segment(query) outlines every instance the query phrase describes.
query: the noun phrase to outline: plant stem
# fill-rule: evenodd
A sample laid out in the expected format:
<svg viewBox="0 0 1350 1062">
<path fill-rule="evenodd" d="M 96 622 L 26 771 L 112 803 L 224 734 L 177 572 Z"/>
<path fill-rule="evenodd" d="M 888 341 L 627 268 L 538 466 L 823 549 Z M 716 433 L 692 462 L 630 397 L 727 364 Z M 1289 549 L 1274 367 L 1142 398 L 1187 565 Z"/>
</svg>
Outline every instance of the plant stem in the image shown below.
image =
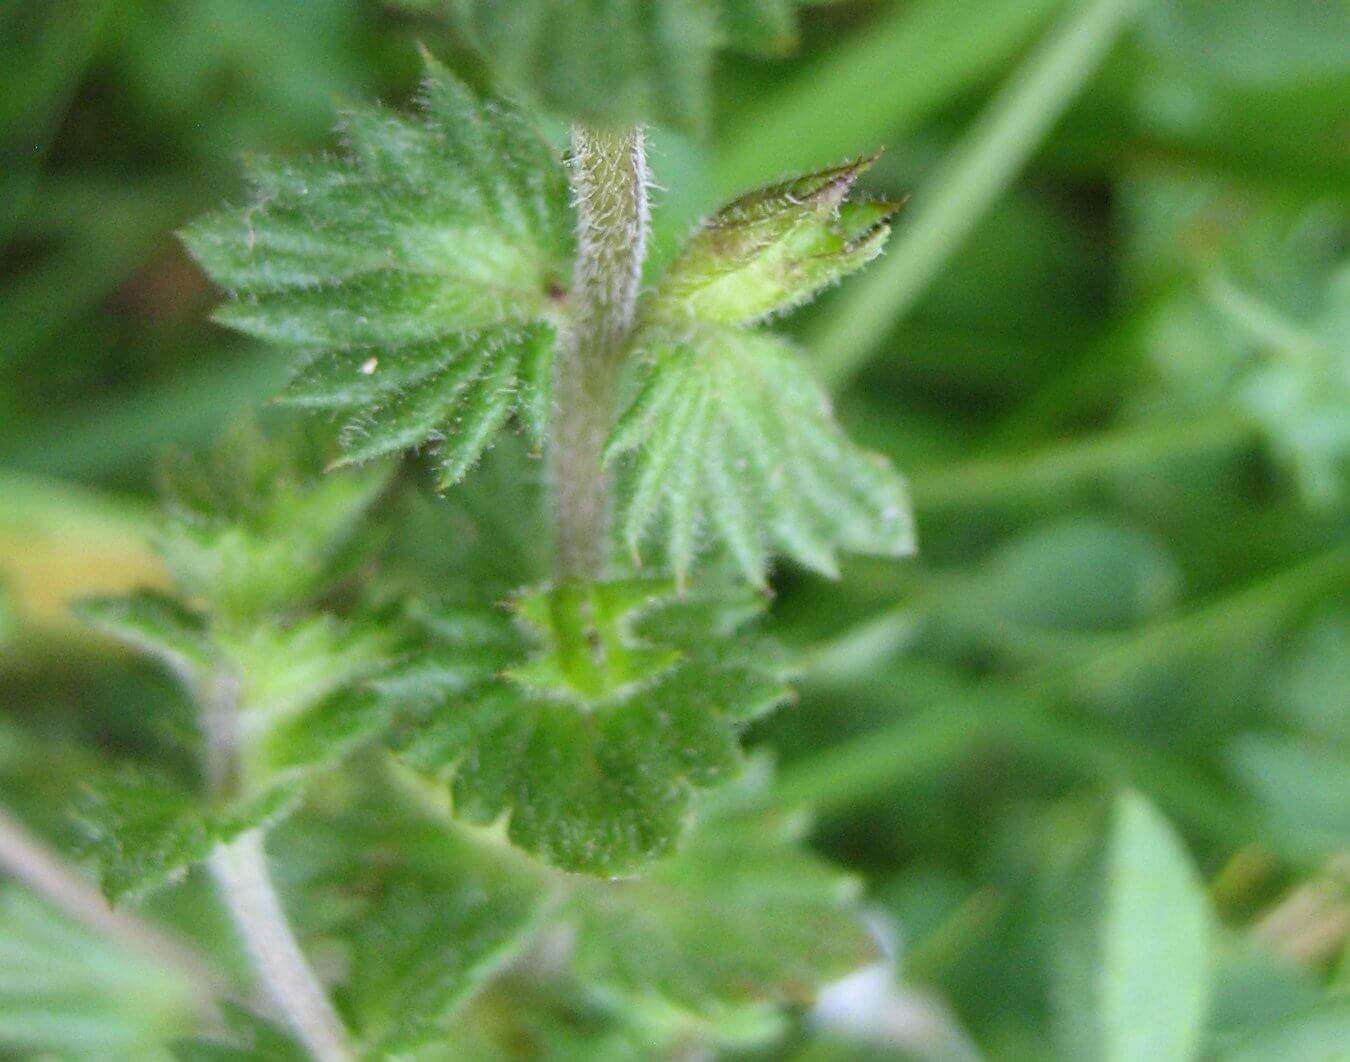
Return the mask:
<svg viewBox="0 0 1350 1062">
<path fill-rule="evenodd" d="M 307 961 L 290 926 L 267 867 L 263 831 L 255 827 L 216 847 L 209 862 L 224 902 L 252 960 L 252 964 L 266 994 L 311 1056 L 323 1062 L 344 1062 L 357 1058 L 342 1022 L 330 1003 L 323 985 Z M 219 672 L 198 695 L 204 751 L 203 766 L 210 789 L 217 797 L 234 795 L 240 781 L 238 683 L 233 676 Z"/>
<path fill-rule="evenodd" d="M 1160 462 L 1186 457 L 1225 453 L 1256 441 L 1256 427 L 1241 416 L 1222 412 L 1199 418 L 1115 428 L 1090 437 L 1072 440 L 1024 455 L 984 458 L 952 466 L 913 473 L 910 478 L 915 507 L 926 511 L 1044 498 L 1089 480 L 1156 466 Z"/>
<path fill-rule="evenodd" d="M 306 960 L 291 929 L 267 869 L 262 830 L 254 829 L 217 848 L 209 861 L 231 915 L 246 944 L 264 988 L 311 1056 L 323 1062 L 345 1062 L 356 1058 L 341 1021 L 327 997 L 326 992 Z"/>
<path fill-rule="evenodd" d="M 597 131 L 576 125 L 572 132 L 570 183 L 578 217 L 572 324 L 558 346 L 554 375 L 552 420 L 549 452 L 557 575 L 590 579 L 604 573 L 609 536 L 609 504 L 602 455 L 614 412 L 616 374 L 632 325 L 645 250 L 648 221 L 646 164 L 643 132 L 639 127 L 619 132 Z"/>
</svg>

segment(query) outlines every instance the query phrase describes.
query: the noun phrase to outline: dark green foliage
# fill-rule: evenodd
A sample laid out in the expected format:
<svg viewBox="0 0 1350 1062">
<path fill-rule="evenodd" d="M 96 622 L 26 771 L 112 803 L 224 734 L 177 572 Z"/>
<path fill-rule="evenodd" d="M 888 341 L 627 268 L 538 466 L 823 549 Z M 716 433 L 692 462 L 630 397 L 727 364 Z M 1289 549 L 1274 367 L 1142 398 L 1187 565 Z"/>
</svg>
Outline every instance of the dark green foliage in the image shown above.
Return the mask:
<svg viewBox="0 0 1350 1062">
<path fill-rule="evenodd" d="M 812 1003 L 820 987 L 868 962 L 874 946 L 852 907 L 858 883 L 798 848 L 805 821 L 754 807 L 739 809 L 733 807 L 708 813 L 676 857 L 659 863 L 637 880 L 586 884 L 571 902 L 577 918 L 577 964 L 582 977 L 619 1004 L 677 1027 L 683 1022 L 703 1022 L 720 1029 L 728 1040 L 764 1038 L 777 1032 L 777 1006 Z"/>
<path fill-rule="evenodd" d="M 628 874 L 674 846 L 687 820 L 693 791 L 733 778 L 741 764 L 736 731 L 785 697 L 782 671 L 768 645 L 738 630 L 758 610 L 752 601 L 708 592 L 678 600 L 667 585 L 647 580 L 592 584 L 566 583 L 554 588 L 524 593 L 504 607 L 433 605 L 414 612 L 426 644 L 413 653 L 411 672 L 382 685 L 391 695 L 413 701 L 420 719 L 400 751 L 406 762 L 449 783 L 456 814 L 485 825 L 503 819 L 509 840 L 562 869 L 609 876 Z"/>
<path fill-rule="evenodd" d="M 515 85 L 533 88 L 547 105 L 566 115 L 600 125 L 616 126 L 651 121 L 700 130 L 708 118 L 713 49 L 723 46 L 762 55 L 780 55 L 791 50 L 797 41 L 795 9 L 803 0 L 473 0 L 397 0 L 400 6 L 446 19 L 454 31 L 483 51 L 500 77 Z"/>
</svg>

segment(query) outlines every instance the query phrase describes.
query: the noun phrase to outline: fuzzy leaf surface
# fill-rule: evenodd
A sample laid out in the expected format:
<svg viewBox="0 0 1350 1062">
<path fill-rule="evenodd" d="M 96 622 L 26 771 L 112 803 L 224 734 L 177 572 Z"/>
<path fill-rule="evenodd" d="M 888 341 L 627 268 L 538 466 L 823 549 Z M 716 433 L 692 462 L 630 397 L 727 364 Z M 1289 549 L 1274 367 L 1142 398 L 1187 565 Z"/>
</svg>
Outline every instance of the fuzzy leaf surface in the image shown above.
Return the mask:
<svg viewBox="0 0 1350 1062">
<path fill-rule="evenodd" d="M 412 677 L 389 686 L 392 695 L 417 701 L 422 719 L 401 750 L 406 763 L 448 783 L 456 815 L 483 825 L 505 818 L 510 842 L 562 869 L 607 876 L 631 873 L 672 848 L 684 828 L 693 792 L 735 776 L 742 764 L 736 734 L 743 724 L 776 704 L 785 694 L 782 669 L 763 643 L 735 633 L 748 616 L 743 603 L 674 598 L 665 584 L 635 580 L 596 584 L 569 584 L 521 595 L 507 611 L 472 606 L 423 612 L 421 622 L 428 645 Z M 689 608 L 700 612 L 698 622 L 681 624 L 677 616 Z M 700 637 L 687 639 L 689 626 L 701 629 Z"/>
<path fill-rule="evenodd" d="M 557 302 L 565 291 L 570 235 L 565 178 L 557 156 L 523 113 L 502 99 L 478 99 L 445 69 L 430 61 L 418 115 L 410 118 L 375 108 L 353 107 L 341 125 L 348 151 L 340 158 L 254 165 L 254 203 L 201 220 L 183 234 L 189 249 L 208 274 L 236 297 L 217 312 L 224 324 L 291 349 L 300 367 L 282 397 L 300 406 L 330 410 L 344 422 L 345 461 L 362 461 L 415 446 L 434 445 L 447 483 L 459 480 L 513 413 L 535 428 L 546 404 L 540 389 L 548 374 Z"/>
<path fill-rule="evenodd" d="M 284 813 L 295 795 L 293 790 L 277 786 L 256 799 L 212 806 L 164 774 L 129 767 L 91 783 L 77 814 L 87 837 L 87 849 L 99 868 L 102 888 L 111 901 L 158 887 L 209 856 L 216 845 L 227 841 Z"/>
<path fill-rule="evenodd" d="M 702 128 L 708 116 L 713 50 L 728 47 L 758 55 L 783 55 L 797 44 L 796 8 L 802 0 L 543 0 L 399 0 L 403 7 L 447 19 L 453 29 L 478 47 L 503 79 L 533 89 L 548 107 L 593 124 L 616 127 L 651 121 L 688 129 Z"/>
<path fill-rule="evenodd" d="M 773 1030 L 777 1007 L 810 1003 L 819 987 L 850 972 L 874 958 L 874 947 L 855 909 L 859 883 L 799 847 L 804 820 L 753 808 L 714 815 L 699 823 L 677 855 L 656 864 L 637 880 L 586 883 L 570 905 L 577 924 L 577 966 L 579 975 L 621 1006 L 675 1023 L 692 1017 L 712 1028 Z"/>
<path fill-rule="evenodd" d="M 212 617 L 226 617 L 246 622 L 261 614 L 297 607 L 340 571 L 357 528 L 387 483 L 392 469 L 386 464 L 324 476 L 327 454 L 316 437 L 298 431 L 266 436 L 254 426 L 245 425 L 230 432 L 214 451 L 202 458 L 172 453 L 161 469 L 160 488 L 165 514 L 157 529 L 156 543 L 179 591 L 196 602 Z"/>
<path fill-rule="evenodd" d="M 747 578 L 761 584 L 775 549 L 826 575 L 837 575 L 837 550 L 894 556 L 914 552 L 914 532 L 905 486 L 886 460 L 855 448 L 834 421 L 827 398 L 792 348 L 779 338 L 742 329 L 709 326 L 650 340 L 650 377 L 616 429 L 609 454 L 620 462 L 623 489 L 618 518 L 628 546 L 637 556 L 651 537 L 681 581 L 701 548 L 714 541 L 724 543 Z"/>
<path fill-rule="evenodd" d="M 191 1030 L 196 1003 L 179 975 L 76 925 L 26 891 L 11 886 L 0 890 L 0 1046 L 10 1058 L 95 1058 L 128 1061 L 158 1057 L 170 1040 Z"/>
<path fill-rule="evenodd" d="M 646 375 L 608 441 L 607 459 L 620 467 L 619 529 L 636 559 L 648 539 L 656 539 L 662 559 L 682 584 L 698 552 L 715 542 L 725 546 L 747 579 L 762 585 L 774 551 L 827 575 L 836 575 L 838 550 L 900 557 L 914 551 L 914 532 L 905 485 L 888 463 L 853 446 L 834 420 L 827 396 L 786 341 L 751 327 L 755 322 L 808 300 L 820 290 L 875 258 L 885 243 L 896 204 L 847 201 L 848 192 L 873 160 L 860 160 L 746 193 L 697 229 L 642 308 L 642 327 L 636 340 Z"/>
</svg>

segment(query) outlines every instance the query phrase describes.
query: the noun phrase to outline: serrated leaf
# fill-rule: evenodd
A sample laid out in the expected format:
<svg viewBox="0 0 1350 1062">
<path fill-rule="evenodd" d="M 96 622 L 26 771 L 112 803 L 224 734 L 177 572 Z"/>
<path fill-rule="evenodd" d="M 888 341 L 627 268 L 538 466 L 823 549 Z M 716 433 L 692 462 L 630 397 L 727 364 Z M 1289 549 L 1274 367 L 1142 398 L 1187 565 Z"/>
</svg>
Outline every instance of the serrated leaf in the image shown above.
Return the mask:
<svg viewBox="0 0 1350 1062">
<path fill-rule="evenodd" d="M 448 783 L 457 815 L 481 824 L 506 819 L 506 836 L 515 844 L 562 869 L 609 876 L 631 873 L 672 847 L 683 830 L 693 791 L 733 776 L 742 762 L 735 733 L 744 722 L 773 706 L 785 695 L 780 665 L 764 645 L 742 635 L 717 642 L 648 639 L 640 629 L 643 611 L 680 610 L 664 585 L 644 580 L 568 585 L 521 595 L 508 611 L 471 607 L 423 614 L 420 620 L 430 651 L 445 661 L 439 670 L 420 662 L 411 689 L 390 688 L 419 706 L 421 721 L 400 750 L 405 762 Z"/>
<path fill-rule="evenodd" d="M 350 898 L 350 918 L 340 928 L 350 942 L 352 963 L 347 996 L 355 1025 L 365 1041 L 379 1057 L 412 1051 L 422 1042 L 433 1041 L 456 1024 L 459 1008 L 530 941 L 549 905 L 550 892 L 535 876 L 520 873 L 519 861 L 502 857 L 502 848 L 382 804 L 354 811 L 318 827 L 340 832 L 347 857 L 330 870 L 331 887 Z M 302 829 L 313 829 L 316 823 L 298 823 Z"/>
<path fill-rule="evenodd" d="M 558 157 L 521 111 L 502 99 L 477 99 L 445 69 L 430 61 L 417 118 L 354 107 L 341 125 L 348 150 L 342 158 L 292 165 L 255 163 L 251 174 L 257 198 L 247 209 L 216 214 L 189 227 L 183 239 L 204 270 L 237 297 L 217 313 L 222 323 L 293 349 L 302 363 L 283 399 L 336 411 L 346 419 L 342 439 L 351 462 L 430 443 L 441 453 L 447 483 L 456 480 L 474 463 L 513 410 L 531 427 L 538 422 L 537 382 L 546 377 L 558 301 L 565 292 L 571 227 L 563 172 Z"/>
<path fill-rule="evenodd" d="M 795 9 L 801 0 L 603 0 L 398 0 L 403 7 L 442 17 L 481 49 L 500 78 L 533 89 L 548 106 L 569 116 L 602 126 L 623 126 L 652 121 L 684 128 L 701 128 L 707 118 L 713 49 L 723 45 L 762 55 L 780 55 L 792 50 L 797 40 Z"/>
<path fill-rule="evenodd" d="M 1059 1040 L 1063 1058 L 1117 1060 L 1145 1058 L 1191 1059 L 1197 1057 L 1205 1028 L 1210 992 L 1210 913 L 1204 887 L 1182 844 L 1165 820 L 1138 794 L 1126 794 L 1118 800 L 1104 848 L 1080 866 L 1078 878 L 1065 894 L 1055 982 Z"/>
<path fill-rule="evenodd" d="M 125 597 L 106 597 L 86 599 L 76 604 L 74 611 L 83 622 L 138 651 L 158 659 L 169 667 L 189 686 L 199 682 L 213 666 L 214 656 L 203 618 L 166 595 L 150 591 L 141 591 Z"/>
<path fill-rule="evenodd" d="M 747 1030 L 775 1031 L 777 1007 L 810 1003 L 819 988 L 873 959 L 874 948 L 855 907 L 859 883 L 798 847 L 804 821 L 753 809 L 711 816 L 695 828 L 679 853 L 654 865 L 642 877 L 629 881 L 588 883 L 579 888 L 568 909 L 576 923 L 576 965 L 579 975 L 605 998 L 658 1023 L 697 1024 L 717 1037 L 753 1041 Z"/>
<path fill-rule="evenodd" d="M 0 888 L 0 1047 L 22 1058 L 55 1057 L 130 1061 L 156 1057 L 170 1040 L 191 1030 L 199 1003 L 179 975 L 75 925 L 35 897 L 15 887 Z"/>
<path fill-rule="evenodd" d="M 316 438 L 297 432 L 281 432 L 269 438 L 247 423 L 229 433 L 213 452 L 201 459 L 172 454 L 161 470 L 160 484 L 166 513 L 157 530 L 156 542 L 179 591 L 216 617 L 231 617 L 244 621 L 267 612 L 296 607 L 334 576 L 356 528 L 387 483 L 392 469 L 385 465 L 324 475 L 327 460 Z"/>
<path fill-rule="evenodd" d="M 77 815 L 86 833 L 87 849 L 99 868 L 103 892 L 112 900 L 158 887 L 209 856 L 217 845 L 283 814 L 296 795 L 289 789 L 278 786 L 256 797 L 226 805 L 209 805 L 163 774 L 128 767 L 90 783 Z"/>
<path fill-rule="evenodd" d="M 875 159 L 860 159 L 844 165 L 752 191 L 730 203 L 702 224 L 664 275 L 647 308 L 652 317 L 667 321 L 703 321 L 730 324 L 748 323 L 807 302 L 820 290 L 867 264 L 880 253 L 890 233 L 889 222 L 899 204 L 884 202 L 844 202 L 850 188 Z"/>
<path fill-rule="evenodd" d="M 826 397 L 784 341 L 744 330 L 706 326 L 677 335 L 652 336 L 650 376 L 645 389 L 621 420 L 611 442 L 610 457 L 622 456 L 623 492 L 618 521 L 635 555 L 657 525 L 663 556 L 682 581 L 700 548 L 711 541 L 724 542 L 747 578 L 761 583 L 771 550 L 779 550 L 815 570 L 834 576 L 838 549 L 899 557 L 914 551 L 913 527 L 904 483 L 885 460 L 854 448 L 833 420 Z"/>
</svg>

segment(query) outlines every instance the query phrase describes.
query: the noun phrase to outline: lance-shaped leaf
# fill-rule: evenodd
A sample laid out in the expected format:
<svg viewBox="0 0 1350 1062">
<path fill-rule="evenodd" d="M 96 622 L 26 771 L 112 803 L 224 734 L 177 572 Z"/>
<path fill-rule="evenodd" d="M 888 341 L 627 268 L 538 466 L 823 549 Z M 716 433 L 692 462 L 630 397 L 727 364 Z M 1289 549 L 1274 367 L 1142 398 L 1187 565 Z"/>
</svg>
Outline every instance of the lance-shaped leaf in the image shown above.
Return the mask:
<svg viewBox="0 0 1350 1062">
<path fill-rule="evenodd" d="M 610 440 L 610 458 L 622 458 L 623 490 L 619 519 L 625 538 L 636 555 L 655 531 L 663 554 L 681 582 L 700 548 L 711 540 L 725 543 L 747 578 L 762 583 L 771 551 L 778 550 L 828 576 L 837 574 L 837 549 L 899 557 L 914 551 L 913 527 L 904 483 L 884 459 L 853 447 L 834 421 L 825 395 L 784 340 L 741 329 L 708 326 L 649 339 L 650 376 Z"/>
<path fill-rule="evenodd" d="M 735 632 L 748 616 L 744 601 L 676 600 L 667 585 L 644 580 L 596 584 L 570 583 L 520 596 L 507 611 L 471 607 L 423 613 L 421 624 L 430 651 L 419 654 L 413 680 L 385 685 L 391 696 L 420 702 L 423 719 L 401 748 L 406 762 L 448 783 L 456 814 L 478 824 L 505 821 L 506 836 L 516 845 L 563 869 L 608 876 L 631 873 L 672 847 L 683 830 L 693 791 L 733 777 L 741 765 L 737 729 L 781 700 L 786 693 L 779 663 L 763 642 Z M 698 624 L 678 620 L 688 609 L 700 616 Z M 701 627 L 700 638 L 688 639 L 689 628 Z"/>
<path fill-rule="evenodd" d="M 398 0 L 403 7 L 447 20 L 459 36 L 476 45 L 503 79 L 536 92 L 545 104 L 568 116 L 611 127 L 652 121 L 687 128 L 700 128 L 707 119 L 713 50 L 722 45 L 765 56 L 788 53 L 798 42 L 795 11 L 801 0 L 506 0 Z"/>
<path fill-rule="evenodd" d="M 753 191 L 732 202 L 702 224 L 665 274 L 647 311 L 655 318 L 669 322 L 698 321 L 738 324 L 750 322 L 806 302 L 822 288 L 863 266 L 881 253 L 890 231 L 889 222 L 899 205 L 891 202 L 845 201 L 850 188 L 875 159 L 860 159 L 852 163 Z"/>
<path fill-rule="evenodd" d="M 409 118 L 374 108 L 353 108 L 341 126 L 348 149 L 344 157 L 291 164 L 260 163 L 253 166 L 254 203 L 209 217 L 188 228 L 184 241 L 205 270 L 236 297 L 217 312 L 222 323 L 293 349 L 301 366 L 283 397 L 300 405 L 333 410 L 345 423 L 346 460 L 358 461 L 428 443 L 438 450 L 447 482 L 459 479 L 514 411 L 536 428 L 545 403 L 540 390 L 551 357 L 552 329 L 565 288 L 570 236 L 565 179 L 557 156 L 522 112 L 501 99 L 477 99 L 447 71 L 429 60 L 419 116 Z"/>
<path fill-rule="evenodd" d="M 1204 888 L 1182 843 L 1162 816 L 1138 794 L 1125 793 L 1117 801 L 1109 835 L 1075 869 L 1062 895 L 1055 955 L 1057 1030 L 1062 1057 L 1088 1059 L 1197 1058 L 1202 1040 L 1210 996 L 1209 952 L 1210 916 Z"/>
</svg>

